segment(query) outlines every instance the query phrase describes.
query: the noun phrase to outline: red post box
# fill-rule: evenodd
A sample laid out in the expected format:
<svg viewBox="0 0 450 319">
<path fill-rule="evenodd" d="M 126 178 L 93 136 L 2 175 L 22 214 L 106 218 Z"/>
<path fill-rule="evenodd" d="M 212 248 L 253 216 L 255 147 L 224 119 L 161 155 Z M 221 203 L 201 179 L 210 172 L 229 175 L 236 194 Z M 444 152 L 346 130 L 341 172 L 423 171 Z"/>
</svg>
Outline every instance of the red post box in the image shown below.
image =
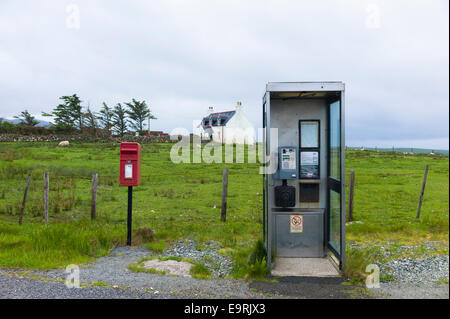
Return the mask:
<svg viewBox="0 0 450 319">
<path fill-rule="evenodd" d="M 141 180 L 141 148 L 139 143 L 120 143 L 120 186 L 136 186 L 140 184 Z"/>
</svg>

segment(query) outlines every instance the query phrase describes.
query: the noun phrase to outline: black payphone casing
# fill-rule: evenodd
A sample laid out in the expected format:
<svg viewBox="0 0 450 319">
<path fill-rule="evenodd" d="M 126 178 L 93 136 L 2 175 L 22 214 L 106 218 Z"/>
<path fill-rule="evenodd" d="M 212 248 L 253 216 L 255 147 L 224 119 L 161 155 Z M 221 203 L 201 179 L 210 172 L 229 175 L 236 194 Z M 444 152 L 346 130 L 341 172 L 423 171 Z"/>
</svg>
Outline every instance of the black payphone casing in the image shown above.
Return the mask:
<svg viewBox="0 0 450 319">
<path fill-rule="evenodd" d="M 296 191 L 295 187 L 291 186 L 286 186 L 288 185 L 284 184 L 280 186 L 276 186 L 274 190 L 275 192 L 275 205 L 278 207 L 295 207 L 296 205 Z"/>
</svg>

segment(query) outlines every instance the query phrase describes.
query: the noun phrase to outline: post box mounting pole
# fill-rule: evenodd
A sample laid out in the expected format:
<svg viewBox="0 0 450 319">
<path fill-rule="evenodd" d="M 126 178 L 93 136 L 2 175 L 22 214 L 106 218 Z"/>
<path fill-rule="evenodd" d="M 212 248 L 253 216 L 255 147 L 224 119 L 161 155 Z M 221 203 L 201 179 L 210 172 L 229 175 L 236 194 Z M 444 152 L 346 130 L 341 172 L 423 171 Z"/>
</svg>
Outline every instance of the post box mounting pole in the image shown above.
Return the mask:
<svg viewBox="0 0 450 319">
<path fill-rule="evenodd" d="M 130 246 L 131 246 L 132 236 L 132 192 L 133 188 L 132 186 L 128 186 L 128 207 L 127 226 L 127 245 Z"/>
</svg>

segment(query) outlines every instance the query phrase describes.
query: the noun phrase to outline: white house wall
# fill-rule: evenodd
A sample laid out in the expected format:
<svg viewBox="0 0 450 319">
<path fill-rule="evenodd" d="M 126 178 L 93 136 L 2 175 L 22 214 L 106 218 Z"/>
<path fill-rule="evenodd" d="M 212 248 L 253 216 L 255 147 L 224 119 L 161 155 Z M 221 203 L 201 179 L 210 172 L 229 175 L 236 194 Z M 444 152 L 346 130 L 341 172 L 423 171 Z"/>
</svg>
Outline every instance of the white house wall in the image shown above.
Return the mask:
<svg viewBox="0 0 450 319">
<path fill-rule="evenodd" d="M 212 135 L 212 141 L 219 143 L 232 144 L 247 144 L 251 145 L 255 144 L 256 139 L 255 136 L 255 129 L 253 125 L 245 116 L 242 111 L 242 109 L 239 105 L 236 110 L 236 112 L 228 121 L 225 126 L 216 126 L 204 127 L 200 126 L 199 129 L 201 138 L 205 140 L 210 140 Z"/>
<path fill-rule="evenodd" d="M 234 116 L 229 120 L 225 128 L 224 133 L 224 143 L 229 144 L 235 143 L 238 144 L 244 144 L 244 143 L 252 145 L 255 143 L 255 131 L 254 127 L 250 121 L 244 115 L 241 110 L 238 110 Z"/>
</svg>

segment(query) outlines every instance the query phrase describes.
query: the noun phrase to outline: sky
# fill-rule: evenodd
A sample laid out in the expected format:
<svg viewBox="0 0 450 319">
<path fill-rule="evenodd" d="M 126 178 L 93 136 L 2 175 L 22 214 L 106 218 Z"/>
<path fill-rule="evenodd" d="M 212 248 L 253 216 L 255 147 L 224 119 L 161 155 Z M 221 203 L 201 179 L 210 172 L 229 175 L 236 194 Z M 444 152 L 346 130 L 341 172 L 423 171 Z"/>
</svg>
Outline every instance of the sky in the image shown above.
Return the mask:
<svg viewBox="0 0 450 319">
<path fill-rule="evenodd" d="M 192 121 L 202 119 L 211 105 L 218 111 L 234 110 L 237 101 L 242 101 L 245 113 L 256 127 L 262 127 L 262 98 L 267 82 L 308 81 L 343 81 L 346 85 L 346 142 L 347 146 L 384 147 L 414 147 L 449 149 L 449 0 L 370 0 L 242 1 L 188 0 L 137 1 L 55 0 L 1 0 L 0 5 L 0 117 L 11 118 L 26 109 L 42 120 L 41 111 L 49 112 L 59 103 L 59 96 L 77 94 L 93 111 L 98 111 L 104 102 L 111 106 L 134 99 L 145 100 L 158 120 L 152 121 L 151 129 L 169 132 L 180 127 L 192 130 Z"/>
</svg>

